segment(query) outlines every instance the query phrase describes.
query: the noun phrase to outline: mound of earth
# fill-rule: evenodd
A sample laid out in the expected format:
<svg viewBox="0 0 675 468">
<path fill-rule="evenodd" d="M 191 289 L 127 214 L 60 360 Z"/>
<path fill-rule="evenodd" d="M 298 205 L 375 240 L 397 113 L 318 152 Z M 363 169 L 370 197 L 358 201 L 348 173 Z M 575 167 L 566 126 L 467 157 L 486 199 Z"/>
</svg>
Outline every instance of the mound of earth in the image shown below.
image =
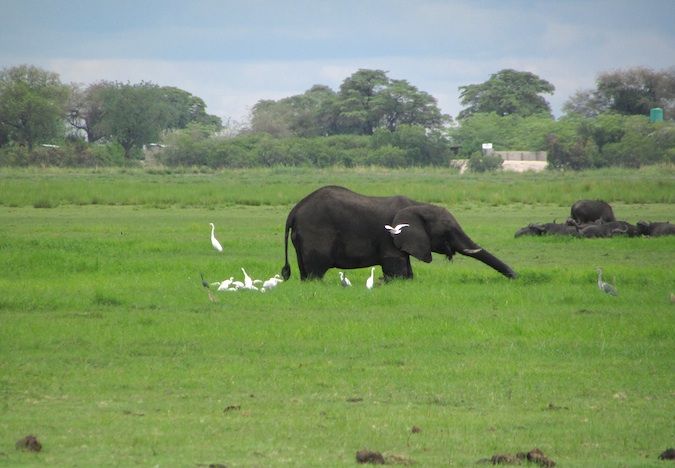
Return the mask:
<svg viewBox="0 0 675 468">
<path fill-rule="evenodd" d="M 357 463 L 364 464 L 385 464 L 385 460 L 383 456 L 380 452 L 371 451 L 364 449 L 357 451 L 356 458 Z"/>
<path fill-rule="evenodd" d="M 16 449 L 21 450 L 35 452 L 40 452 L 42 448 L 42 445 L 35 436 L 29 435 L 19 439 L 16 443 Z"/>
<path fill-rule="evenodd" d="M 547 468 L 553 467 L 557 464 L 553 460 L 549 458 L 538 448 L 534 448 L 528 453 L 520 452 L 514 455 L 508 454 L 495 454 L 489 459 L 483 459 L 478 462 L 489 463 L 496 465 L 501 464 L 508 465 L 519 465 L 523 462 L 526 461 L 530 463 L 534 463 Z"/>
</svg>

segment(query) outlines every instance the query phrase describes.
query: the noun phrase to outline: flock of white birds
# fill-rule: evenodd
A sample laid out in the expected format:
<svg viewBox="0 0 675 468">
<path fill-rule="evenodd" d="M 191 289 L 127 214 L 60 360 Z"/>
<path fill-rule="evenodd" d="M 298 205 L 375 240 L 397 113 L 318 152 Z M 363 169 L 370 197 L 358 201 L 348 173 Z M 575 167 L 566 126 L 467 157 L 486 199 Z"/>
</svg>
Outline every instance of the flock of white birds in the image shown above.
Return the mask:
<svg viewBox="0 0 675 468">
<path fill-rule="evenodd" d="M 208 283 L 204 278 L 203 274 L 201 274 L 202 284 L 205 288 L 209 289 L 214 286 L 218 291 L 225 291 L 229 292 L 241 290 L 255 290 L 263 293 L 272 289 L 284 281 L 278 273 L 267 280 L 252 279 L 242 266 L 243 281 L 235 280 L 233 276 L 221 281 Z M 215 236 L 215 227 L 214 223 L 209 223 L 211 230 L 211 243 L 214 249 L 218 252 L 223 252 L 223 248 L 221 244 Z M 341 270 L 339 273 L 340 282 L 343 287 L 351 287 L 352 283 Z M 374 286 L 374 267 L 372 267 L 370 275 L 366 281 L 366 288 L 371 290 Z"/>
</svg>

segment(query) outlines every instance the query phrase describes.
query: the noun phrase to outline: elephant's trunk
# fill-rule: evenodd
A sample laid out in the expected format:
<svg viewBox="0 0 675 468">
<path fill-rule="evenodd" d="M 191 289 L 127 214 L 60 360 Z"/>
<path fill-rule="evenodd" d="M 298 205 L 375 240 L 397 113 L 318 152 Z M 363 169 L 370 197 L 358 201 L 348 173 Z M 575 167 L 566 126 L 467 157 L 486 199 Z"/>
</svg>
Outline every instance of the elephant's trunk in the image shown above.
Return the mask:
<svg viewBox="0 0 675 468">
<path fill-rule="evenodd" d="M 517 273 L 513 270 L 510 267 L 483 248 L 479 248 L 475 249 L 463 249 L 458 251 L 460 254 L 474 258 L 484 263 L 508 277 L 513 279 L 517 277 Z"/>
</svg>

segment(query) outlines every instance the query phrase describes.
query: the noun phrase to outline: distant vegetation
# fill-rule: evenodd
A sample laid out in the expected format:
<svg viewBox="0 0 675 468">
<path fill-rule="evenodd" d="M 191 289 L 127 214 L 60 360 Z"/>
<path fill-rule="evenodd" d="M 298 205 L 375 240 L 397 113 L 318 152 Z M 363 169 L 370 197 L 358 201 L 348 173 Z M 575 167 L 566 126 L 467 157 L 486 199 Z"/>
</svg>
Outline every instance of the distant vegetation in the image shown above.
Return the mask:
<svg viewBox="0 0 675 468">
<path fill-rule="evenodd" d="M 223 129 L 221 118 L 208 114 L 203 100 L 181 89 L 144 82 L 135 84 L 101 81 L 84 87 L 62 84 L 55 73 L 25 65 L 0 71 L 0 166 L 35 166 L 85 167 L 138 165 L 149 154 L 142 149 L 153 143 L 152 162 L 167 166 L 202 166 L 210 168 L 235 168 L 283 166 L 378 166 L 389 167 L 446 166 L 454 158 L 471 159 L 473 170 L 490 170 L 500 165 L 479 156 L 480 144 L 491 141 L 495 150 L 547 151 L 550 168 L 576 170 L 614 166 L 630 167 L 675 162 L 675 69 L 656 71 L 641 68 L 601 73 L 595 90 L 580 90 L 565 103 L 565 116 L 554 120 L 548 102 L 540 95 L 553 93 L 555 86 L 531 73 L 503 69 L 483 83 L 460 86 L 460 100 L 466 107 L 456 119 L 441 113 L 435 98 L 402 79 L 392 79 L 382 70 L 359 70 L 344 80 L 337 92 L 324 85 L 316 85 L 304 93 L 276 101 L 263 99 L 253 106 L 249 122 L 238 128 Z M 647 115 L 652 107 L 661 107 L 665 113 L 664 122 L 651 122 Z"/>
</svg>

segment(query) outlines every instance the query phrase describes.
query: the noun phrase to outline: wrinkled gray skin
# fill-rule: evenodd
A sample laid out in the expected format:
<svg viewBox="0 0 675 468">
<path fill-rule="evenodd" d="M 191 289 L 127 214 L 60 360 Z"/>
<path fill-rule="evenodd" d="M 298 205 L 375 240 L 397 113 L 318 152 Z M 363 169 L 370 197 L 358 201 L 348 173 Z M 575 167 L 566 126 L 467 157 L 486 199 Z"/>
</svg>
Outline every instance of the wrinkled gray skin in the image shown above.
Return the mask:
<svg viewBox="0 0 675 468">
<path fill-rule="evenodd" d="M 600 220 L 607 222 L 616 220 L 611 206 L 606 202 L 599 200 L 579 200 L 574 203 L 571 208 L 571 218 L 578 223 L 591 223 Z"/>
<path fill-rule="evenodd" d="M 443 254 L 450 260 L 457 253 L 475 258 L 510 278 L 515 278 L 516 274 L 510 267 L 471 240 L 464 232 L 452 215 L 444 208 L 415 201 L 403 196 L 381 197 L 364 196 L 339 186 L 327 186 L 317 190 L 300 201 L 289 213 L 285 228 L 285 264 L 282 269 L 282 278 L 289 279 L 291 272 L 288 257 L 288 238 L 290 233 L 292 242 L 295 248 L 301 279 L 322 278 L 329 268 L 351 269 L 381 265 L 386 280 L 394 277 L 413 278 L 413 273 L 410 262 L 410 255 L 428 263 L 432 261 L 432 252 Z M 385 225 L 395 226 L 404 223 L 410 225 L 393 236 L 385 229 Z"/>
<path fill-rule="evenodd" d="M 629 237 L 634 237 L 639 235 L 637 227 L 625 221 L 616 221 L 604 222 L 600 220 L 594 223 L 580 224 L 576 224 L 577 227 L 581 236 L 590 238 L 599 237 L 611 237 L 615 235 L 626 235 Z"/>
<path fill-rule="evenodd" d="M 516 232 L 514 237 L 519 237 L 525 235 L 563 235 L 578 236 L 579 234 L 577 227 L 566 224 L 552 223 L 541 223 L 539 224 L 533 223 L 520 229 Z"/>
<path fill-rule="evenodd" d="M 599 223 L 597 224 L 589 224 L 584 226 L 580 228 L 579 232 L 582 237 L 589 238 L 604 238 L 611 237 L 615 234 L 623 234 L 626 232 L 621 229 L 613 227 L 608 224 Z"/>
<path fill-rule="evenodd" d="M 619 221 L 587 223 L 584 224 L 578 223 L 570 218 L 565 224 L 551 223 L 542 223 L 538 224 L 534 223 L 520 229 L 515 233 L 515 237 L 519 237 L 525 235 L 563 235 L 592 238 L 599 237 L 611 237 L 614 235 L 627 235 L 631 237 L 639 235 L 637 227 L 625 221 Z"/>
<path fill-rule="evenodd" d="M 640 235 L 644 235 L 656 237 L 660 236 L 669 235 L 675 235 L 675 226 L 669 222 L 653 222 L 639 221 L 637 224 L 637 229 Z"/>
</svg>

